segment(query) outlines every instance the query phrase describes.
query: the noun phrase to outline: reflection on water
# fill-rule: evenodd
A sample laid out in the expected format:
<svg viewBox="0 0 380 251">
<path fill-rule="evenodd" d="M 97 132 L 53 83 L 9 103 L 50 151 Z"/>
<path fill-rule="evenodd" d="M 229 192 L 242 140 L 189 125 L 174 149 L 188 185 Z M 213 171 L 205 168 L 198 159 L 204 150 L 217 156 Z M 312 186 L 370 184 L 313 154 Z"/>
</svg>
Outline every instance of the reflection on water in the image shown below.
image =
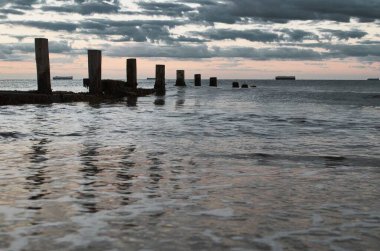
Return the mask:
<svg viewBox="0 0 380 251">
<path fill-rule="evenodd" d="M 157 106 L 161 106 L 165 105 L 165 97 L 163 96 L 157 96 L 154 102 L 155 105 Z"/>
<path fill-rule="evenodd" d="M 176 108 L 180 108 L 185 104 L 186 88 L 182 87 L 176 87 L 178 88 L 176 104 Z"/>
<path fill-rule="evenodd" d="M 325 166 L 328 168 L 335 168 L 343 165 L 345 161 L 345 159 L 344 157 L 328 156 L 323 157 L 325 158 Z"/>
<path fill-rule="evenodd" d="M 127 106 L 132 107 L 137 106 L 137 103 L 138 97 L 134 96 L 128 96 L 127 99 Z"/>
<path fill-rule="evenodd" d="M 148 168 L 150 181 L 148 187 L 147 185 L 147 189 L 151 192 L 150 193 L 147 198 L 154 198 L 161 197 L 160 192 L 160 181 L 163 177 L 161 173 L 162 173 L 162 169 L 161 167 L 163 163 L 159 160 L 158 155 L 151 156 L 151 155 L 146 158 L 150 161 L 149 167 Z"/>
<path fill-rule="evenodd" d="M 131 145 L 131 146 L 124 149 L 124 153 L 125 152 L 120 161 L 120 166 L 116 174 L 116 185 L 118 192 L 121 196 L 121 200 L 120 205 L 123 206 L 130 205 L 131 201 L 130 195 L 132 194 L 131 188 L 133 184 L 133 179 L 137 178 L 136 177 L 135 175 L 131 174 L 131 169 L 135 168 L 135 164 L 133 161 L 130 157 L 130 155 L 134 153 L 136 149 L 135 145 Z"/>
<path fill-rule="evenodd" d="M 48 160 L 46 157 L 47 150 L 45 145 L 49 143 L 49 140 L 45 139 L 41 139 L 32 145 L 32 152 L 30 153 L 30 157 L 32 166 L 28 166 L 28 176 L 26 176 L 25 188 L 30 192 L 28 200 L 40 200 L 44 198 L 49 192 L 42 187 L 49 181 L 49 176 L 48 178 L 45 170 L 47 166 L 45 162 Z M 38 206 L 34 204 L 28 207 L 28 209 L 37 210 L 42 208 Z"/>
<path fill-rule="evenodd" d="M 103 170 L 98 160 L 100 155 L 99 153 L 99 149 L 101 146 L 96 137 L 92 137 L 90 136 L 96 136 L 100 129 L 100 125 L 96 121 L 98 114 L 94 115 L 85 127 L 85 134 L 86 136 L 82 145 L 82 149 L 79 153 L 80 159 L 82 164 L 79 170 L 83 177 L 80 184 L 81 185 L 81 189 L 77 191 L 77 197 L 78 201 L 83 208 L 83 212 L 92 213 L 98 212 L 97 204 L 96 191 L 98 177 Z M 97 107 L 98 110 L 102 107 Z M 86 137 L 90 137 L 90 139 Z"/>
<path fill-rule="evenodd" d="M 80 154 L 81 160 L 84 166 L 78 170 L 83 174 L 83 182 L 81 185 L 84 187 L 78 192 L 78 196 L 79 202 L 84 208 L 85 212 L 94 213 L 98 211 L 96 204 L 95 188 L 97 175 L 102 172 L 102 169 L 98 168 L 97 163 L 97 157 L 99 154 L 97 150 L 97 146 L 90 144 L 83 144 L 84 149 Z"/>
<path fill-rule="evenodd" d="M 35 138 L 31 139 L 32 143 L 31 148 L 31 152 L 28 154 L 30 159 L 30 165 L 26 167 L 27 169 L 27 174 L 25 178 L 25 189 L 29 191 L 28 200 L 33 201 L 27 207 L 27 209 L 36 210 L 40 210 L 41 208 L 39 201 L 45 198 L 50 192 L 46 189 L 45 184 L 49 183 L 51 178 L 47 172 L 48 163 L 46 163 L 48 160 L 47 153 L 48 155 L 48 144 L 52 142 L 52 141 L 45 137 L 43 138 Z M 43 112 L 47 109 L 51 108 L 51 105 L 37 105 L 38 112 L 36 112 L 33 122 L 33 126 L 32 130 L 33 134 L 37 135 L 41 135 L 41 128 L 47 119 Z M 50 128 L 46 128 L 47 130 Z"/>
<path fill-rule="evenodd" d="M 155 250 L 347 250 L 376 250 L 380 244 L 379 166 L 380 138 L 378 127 L 379 102 L 362 98 L 380 92 L 380 87 L 362 83 L 347 83 L 343 86 L 336 82 L 303 83 L 255 82 L 257 89 L 231 90 L 230 81 L 220 81 L 220 88 L 180 88 L 169 86 L 165 97 L 148 97 L 104 104 L 60 104 L 45 106 L 31 105 L 0 108 L 0 250 Z"/>
</svg>

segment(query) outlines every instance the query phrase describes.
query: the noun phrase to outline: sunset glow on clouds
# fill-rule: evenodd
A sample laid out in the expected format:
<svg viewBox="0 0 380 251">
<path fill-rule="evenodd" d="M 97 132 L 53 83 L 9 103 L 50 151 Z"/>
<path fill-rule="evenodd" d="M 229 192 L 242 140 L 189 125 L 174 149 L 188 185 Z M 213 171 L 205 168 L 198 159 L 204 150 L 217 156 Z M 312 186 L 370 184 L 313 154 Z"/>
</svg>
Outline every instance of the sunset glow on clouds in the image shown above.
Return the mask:
<svg viewBox="0 0 380 251">
<path fill-rule="evenodd" d="M 380 76 L 380 0 L 371 1 L 353 0 L 287 0 L 204 0 L 176 1 L 76 0 L 72 1 L 46 0 L 18 0 L 14 1 L 0 0 L 0 78 L 35 78 L 34 53 L 34 37 L 45 37 L 49 39 L 50 54 L 53 76 L 69 72 L 77 78 L 86 76 L 87 68 L 86 49 L 102 49 L 104 57 L 103 72 L 106 77 L 125 78 L 125 57 L 139 57 L 139 77 L 153 76 L 155 63 L 164 63 L 168 66 L 167 75 L 174 78 L 175 68 L 183 68 L 193 73 L 201 73 L 206 76 L 215 75 L 221 78 L 272 78 L 276 75 L 291 74 L 303 78 L 337 78 L 360 79 Z M 20 73 L 20 65 L 24 70 Z"/>
</svg>

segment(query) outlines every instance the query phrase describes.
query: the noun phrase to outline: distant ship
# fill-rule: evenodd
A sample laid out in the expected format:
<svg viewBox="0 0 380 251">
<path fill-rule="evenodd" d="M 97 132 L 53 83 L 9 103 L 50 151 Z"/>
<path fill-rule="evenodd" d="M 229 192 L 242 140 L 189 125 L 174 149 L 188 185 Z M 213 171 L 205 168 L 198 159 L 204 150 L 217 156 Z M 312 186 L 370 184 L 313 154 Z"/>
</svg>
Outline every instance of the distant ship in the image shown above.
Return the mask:
<svg viewBox="0 0 380 251">
<path fill-rule="evenodd" d="M 296 80 L 296 77 L 294 76 L 278 76 L 274 79 L 279 80 Z"/>
<path fill-rule="evenodd" d="M 157 78 L 149 77 L 148 76 L 147 80 L 155 80 Z"/>
<path fill-rule="evenodd" d="M 54 75 L 53 80 L 72 80 L 73 78 L 73 76 L 55 76 Z"/>
</svg>

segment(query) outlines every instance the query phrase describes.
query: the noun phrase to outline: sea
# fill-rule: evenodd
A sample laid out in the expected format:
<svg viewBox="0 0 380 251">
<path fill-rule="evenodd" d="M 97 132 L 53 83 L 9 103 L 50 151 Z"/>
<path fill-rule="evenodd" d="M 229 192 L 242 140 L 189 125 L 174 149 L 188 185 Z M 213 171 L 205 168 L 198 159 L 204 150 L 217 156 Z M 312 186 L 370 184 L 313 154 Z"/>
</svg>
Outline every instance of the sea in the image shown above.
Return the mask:
<svg viewBox="0 0 380 251">
<path fill-rule="evenodd" d="M 168 79 L 166 97 L 151 96 L 101 103 L 76 103 L 37 105 L 0 106 L 0 250 L 92 250 L 230 250 L 234 251 L 253 250 L 379 250 L 380 244 L 380 81 L 329 81 L 307 80 L 301 81 L 235 80 L 250 87 L 246 89 L 232 89 L 232 80 L 219 80 L 217 88 L 208 86 L 208 81 L 203 81 L 203 87 L 193 87 L 193 81 L 187 81 L 187 87 L 174 87 L 174 81 Z M 36 90 L 36 80 L 0 80 L 0 90 Z M 87 91 L 80 80 L 52 81 L 53 89 L 65 91 Z M 140 87 L 153 87 L 153 80 L 140 80 Z"/>
</svg>

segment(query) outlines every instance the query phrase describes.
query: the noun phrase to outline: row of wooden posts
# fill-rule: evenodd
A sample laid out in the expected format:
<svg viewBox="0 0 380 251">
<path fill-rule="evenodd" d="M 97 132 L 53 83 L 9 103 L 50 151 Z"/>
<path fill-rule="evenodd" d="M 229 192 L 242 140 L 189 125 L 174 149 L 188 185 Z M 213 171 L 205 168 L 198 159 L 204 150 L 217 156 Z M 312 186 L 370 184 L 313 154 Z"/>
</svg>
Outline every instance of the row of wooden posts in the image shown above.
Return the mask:
<svg viewBox="0 0 380 251">
<path fill-rule="evenodd" d="M 38 93 L 51 94 L 52 92 L 51 84 L 50 67 L 49 56 L 48 39 L 42 38 L 35 38 L 35 48 L 37 71 Z M 88 79 L 89 93 L 95 95 L 99 95 L 103 93 L 102 84 L 102 52 L 99 50 L 88 50 L 88 73 L 89 77 Z M 137 63 L 135 58 L 127 59 L 127 88 L 133 90 L 137 89 Z M 164 95 L 166 91 L 165 84 L 165 65 L 156 65 L 156 72 L 154 89 L 155 89 L 157 95 Z M 177 70 L 176 75 L 176 82 L 175 86 L 186 86 L 185 79 L 185 70 Z M 201 74 L 194 74 L 194 86 L 201 86 Z M 217 78 L 213 76 L 210 80 L 210 86 L 217 87 Z"/>
</svg>

